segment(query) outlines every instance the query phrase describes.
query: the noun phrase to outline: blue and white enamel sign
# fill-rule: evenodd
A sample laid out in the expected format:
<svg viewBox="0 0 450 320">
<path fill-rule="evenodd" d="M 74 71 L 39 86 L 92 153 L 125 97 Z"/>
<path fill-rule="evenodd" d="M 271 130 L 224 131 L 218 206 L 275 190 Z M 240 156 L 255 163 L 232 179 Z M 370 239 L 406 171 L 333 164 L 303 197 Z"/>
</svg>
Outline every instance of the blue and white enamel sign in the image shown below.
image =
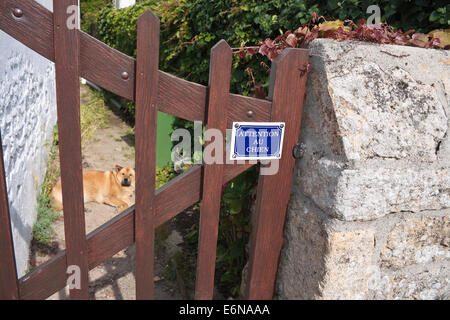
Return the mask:
<svg viewBox="0 0 450 320">
<path fill-rule="evenodd" d="M 285 124 L 284 122 L 233 122 L 230 158 L 232 160 L 256 160 L 279 159 L 281 158 Z"/>
</svg>

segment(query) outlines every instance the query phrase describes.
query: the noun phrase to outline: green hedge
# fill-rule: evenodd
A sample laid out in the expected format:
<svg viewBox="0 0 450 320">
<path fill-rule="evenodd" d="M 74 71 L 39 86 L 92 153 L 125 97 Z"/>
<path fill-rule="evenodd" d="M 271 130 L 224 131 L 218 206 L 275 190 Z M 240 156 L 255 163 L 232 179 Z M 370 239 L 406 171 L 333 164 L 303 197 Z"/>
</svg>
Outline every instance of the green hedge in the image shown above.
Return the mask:
<svg viewBox="0 0 450 320">
<path fill-rule="evenodd" d="M 111 7 L 107 7 L 101 10 L 98 15 L 98 36 L 100 40 L 117 49 L 134 57 L 136 53 L 136 38 L 137 18 L 148 7 L 161 19 L 160 65 L 161 69 L 191 81 L 206 85 L 208 81 L 209 57 L 211 47 L 221 39 L 225 39 L 233 47 L 239 47 L 242 43 L 251 44 L 257 44 L 259 40 L 275 36 L 284 30 L 291 29 L 307 21 L 313 11 L 318 11 L 316 6 L 306 7 L 305 1 L 291 0 L 283 0 L 267 1 L 257 4 L 258 1 L 213 1 L 205 0 L 189 1 L 183 0 L 182 1 L 148 1 L 142 2 L 133 7 L 117 10 Z M 235 55 L 231 83 L 231 91 L 236 93 L 249 94 L 251 86 L 247 83 L 250 79 L 245 70 L 249 67 L 257 71 L 258 81 L 267 77 L 266 69 L 260 65 L 261 60 L 268 64 L 267 58 L 261 57 L 247 61 Z"/>
<path fill-rule="evenodd" d="M 97 15 L 100 10 L 106 6 L 111 5 L 111 0 L 80 0 L 81 22 L 81 29 L 86 32 L 92 35 L 97 36 L 96 28 L 97 24 Z"/>
<path fill-rule="evenodd" d="M 154 9 L 156 1 L 147 1 L 133 6 L 122 9 L 116 9 L 111 6 L 106 6 L 98 12 L 97 25 L 98 38 L 110 46 L 130 56 L 136 56 L 137 26 L 137 21 L 139 17 L 147 8 Z"/>
<path fill-rule="evenodd" d="M 274 0 L 268 1 L 246 0 L 223 0 L 219 1 L 201 0 L 173 0 L 163 1 L 153 0 L 141 2 L 133 7 L 117 10 L 109 6 L 102 9 L 97 16 L 98 36 L 100 40 L 129 55 L 135 56 L 137 18 L 148 7 L 161 19 L 160 69 L 192 81 L 206 85 L 208 81 L 209 61 L 210 48 L 218 41 L 224 39 L 233 47 L 239 47 L 243 44 L 254 45 L 267 38 L 274 38 L 288 30 L 293 30 L 309 20 L 313 11 L 330 19 L 351 19 L 355 21 L 361 18 L 369 18 L 365 9 L 374 2 L 370 0 Z M 450 9 L 445 0 L 419 0 L 415 1 L 397 0 L 395 1 L 378 1 L 381 10 L 382 20 L 404 31 L 411 29 L 421 32 L 427 32 L 439 28 L 448 28 L 449 13 Z M 268 77 L 267 70 L 261 63 L 269 64 L 265 57 L 256 56 L 252 59 L 246 60 L 236 55 L 234 59 L 230 91 L 246 95 L 251 93 L 252 86 L 247 83 L 251 79 L 245 70 L 249 67 L 253 69 L 256 82 L 260 82 L 267 86 Z"/>
<path fill-rule="evenodd" d="M 367 19 L 370 14 L 366 13 L 367 7 L 371 5 L 378 5 L 381 10 L 381 20 L 386 22 L 395 28 L 405 31 L 414 29 L 417 32 L 427 33 L 435 29 L 442 29 L 449 28 L 450 12 L 450 6 L 447 0 L 381 0 L 376 1 L 370 0 L 319 0 L 315 2 L 320 9 L 319 13 L 327 18 L 344 20 L 349 19 L 356 21 L 362 18 Z"/>
</svg>

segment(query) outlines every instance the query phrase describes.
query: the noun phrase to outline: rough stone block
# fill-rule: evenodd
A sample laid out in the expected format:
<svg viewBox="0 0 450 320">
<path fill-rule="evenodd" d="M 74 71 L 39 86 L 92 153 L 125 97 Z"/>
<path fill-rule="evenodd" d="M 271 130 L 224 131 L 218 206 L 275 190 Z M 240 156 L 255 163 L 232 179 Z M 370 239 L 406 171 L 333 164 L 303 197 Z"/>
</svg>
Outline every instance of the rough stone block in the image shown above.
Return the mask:
<svg viewBox="0 0 450 320">
<path fill-rule="evenodd" d="M 299 191 L 295 189 L 288 209 L 283 248 L 281 256 L 277 280 L 276 295 L 279 299 L 450 299 L 449 236 L 449 225 L 448 210 L 416 214 L 403 213 L 398 216 L 389 216 L 373 221 L 362 222 L 344 221 L 331 217 L 325 213 Z"/>
<path fill-rule="evenodd" d="M 316 39 L 310 45 L 310 63 L 300 139 L 305 149 L 304 157 L 296 163 L 291 201 L 288 211 L 277 283 L 277 296 L 282 299 L 449 299 L 450 275 L 449 225 L 450 191 L 450 68 L 448 51 L 346 41 L 340 42 L 328 39 Z"/>
<path fill-rule="evenodd" d="M 381 278 L 385 280 L 382 285 L 382 289 L 375 292 L 374 299 L 427 300 L 450 300 L 450 270 L 448 264 L 431 264 L 421 268 L 414 267 L 402 269 L 396 272 L 382 273 Z"/>
<path fill-rule="evenodd" d="M 381 251 L 381 267 L 386 268 L 399 269 L 412 264 L 424 264 L 432 262 L 450 261 L 450 216 L 432 217 L 424 219 L 408 219 L 399 223 L 391 230 Z"/>
<path fill-rule="evenodd" d="M 450 68 L 447 51 L 387 45 L 377 45 L 359 42 L 339 42 L 328 39 L 317 39 L 310 44 L 311 64 L 304 107 L 300 141 L 305 147 L 305 156 L 297 162 L 297 180 L 302 191 L 327 213 L 342 220 L 351 221 L 372 220 L 394 212 L 409 211 L 435 210 L 450 207 L 450 143 L 449 126 Z"/>
<path fill-rule="evenodd" d="M 285 241 L 278 276 L 278 293 L 280 299 L 364 299 L 368 298 L 370 282 L 368 280 L 373 272 L 372 262 L 375 251 L 375 230 L 368 228 L 363 229 L 353 228 L 344 229 L 342 223 L 328 217 L 310 201 L 298 193 L 292 200 L 288 213 L 285 235 Z"/>
<path fill-rule="evenodd" d="M 326 158 L 319 159 L 311 159 L 306 163 L 300 165 L 298 172 L 298 184 L 304 194 L 315 201 L 318 206 L 330 215 L 345 221 L 360 221 L 371 220 L 382 217 L 390 213 L 407 211 L 416 212 L 427 210 L 437 210 L 450 207 L 450 168 L 437 165 L 418 165 L 403 161 L 387 161 L 373 160 L 352 168 L 347 163 L 332 161 Z"/>
</svg>

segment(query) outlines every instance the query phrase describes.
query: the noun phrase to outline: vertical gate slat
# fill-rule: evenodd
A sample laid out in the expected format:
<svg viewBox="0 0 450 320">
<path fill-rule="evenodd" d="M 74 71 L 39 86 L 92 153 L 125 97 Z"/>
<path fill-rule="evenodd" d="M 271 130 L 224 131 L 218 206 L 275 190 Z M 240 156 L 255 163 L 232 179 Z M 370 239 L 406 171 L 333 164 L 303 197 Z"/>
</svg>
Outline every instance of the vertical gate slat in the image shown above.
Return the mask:
<svg viewBox="0 0 450 320">
<path fill-rule="evenodd" d="M 213 298 L 214 280 L 220 205 L 222 190 L 222 180 L 224 168 L 225 151 L 223 151 L 222 163 L 204 164 L 202 200 L 201 208 L 198 250 L 196 285 L 195 298 L 200 300 Z M 221 130 L 224 139 L 226 135 L 227 113 L 229 102 L 229 93 L 231 72 L 232 56 L 232 51 L 226 41 L 222 40 L 211 49 L 211 57 L 209 79 L 209 96 L 207 112 L 207 128 Z"/>
<path fill-rule="evenodd" d="M 5 175 L 1 135 L 0 136 L 0 251 L 1 255 L 0 260 L 0 300 L 16 300 L 19 298 L 18 289 L 17 273 L 16 268 L 13 242 L 9 208 Z"/>
<path fill-rule="evenodd" d="M 292 181 L 292 177 L 295 160 L 292 155 L 292 150 L 299 137 L 303 102 L 305 91 L 307 67 L 309 56 L 308 50 L 302 49 L 287 49 L 272 63 L 271 74 L 271 83 L 269 96 L 273 102 L 272 107 L 271 121 L 278 122 L 285 122 L 285 132 L 282 157 L 279 161 L 279 172 L 275 175 L 260 175 L 258 182 L 254 221 L 252 221 L 253 229 L 250 240 L 249 265 L 245 296 L 249 299 L 272 299 L 278 267 L 278 263 L 283 240 L 283 231 L 287 206 L 289 201 Z"/>
<path fill-rule="evenodd" d="M 68 10 L 69 6 L 78 6 L 78 0 L 53 0 L 55 66 L 58 125 L 62 188 L 62 192 L 64 212 L 64 226 L 67 257 L 67 266 L 78 266 L 80 271 L 80 288 L 74 288 L 69 291 L 71 299 L 89 299 L 88 282 L 88 251 L 86 239 L 83 192 L 81 146 L 79 72 L 79 38 L 77 28 L 70 29 Z"/>
<path fill-rule="evenodd" d="M 136 195 L 135 228 L 136 254 L 136 299 L 154 299 L 154 250 L 155 204 L 156 137 L 157 108 L 158 80 L 159 42 L 160 24 L 159 20 L 149 9 L 138 19 L 136 78 L 136 130 L 135 134 L 136 148 Z"/>
</svg>

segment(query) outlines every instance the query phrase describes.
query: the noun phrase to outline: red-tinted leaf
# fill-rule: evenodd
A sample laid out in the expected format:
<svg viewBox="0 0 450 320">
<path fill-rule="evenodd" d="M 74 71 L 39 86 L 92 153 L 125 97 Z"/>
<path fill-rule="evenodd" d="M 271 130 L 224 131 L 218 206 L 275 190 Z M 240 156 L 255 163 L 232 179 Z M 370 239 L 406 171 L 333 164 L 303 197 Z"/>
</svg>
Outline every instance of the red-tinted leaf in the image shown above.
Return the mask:
<svg viewBox="0 0 450 320">
<path fill-rule="evenodd" d="M 277 56 L 276 52 L 272 50 L 270 50 L 267 55 L 270 60 L 273 61 Z"/>
<path fill-rule="evenodd" d="M 296 46 L 297 42 L 297 38 L 294 33 L 293 35 L 292 33 L 288 35 L 286 39 L 286 43 L 291 47 L 294 48 Z"/>
<path fill-rule="evenodd" d="M 433 38 L 430 42 L 430 47 L 439 47 L 440 45 L 440 39 L 438 38 Z"/>
<path fill-rule="evenodd" d="M 409 30 L 404 33 L 405 36 L 409 36 L 409 34 L 411 34 L 415 32 L 415 30 L 411 29 L 413 30 Z"/>
<path fill-rule="evenodd" d="M 261 55 L 266 56 L 268 55 L 268 50 L 270 49 L 266 46 L 268 45 L 262 44 L 259 49 L 259 51 L 258 51 Z"/>
<path fill-rule="evenodd" d="M 256 83 L 253 89 L 253 96 L 256 97 L 254 98 L 265 99 L 267 94 L 266 93 L 265 89 L 263 88 L 261 83 Z"/>
<path fill-rule="evenodd" d="M 439 39 L 439 44 L 437 47 L 441 48 L 445 48 L 446 46 L 450 44 L 450 29 L 444 29 L 446 30 L 439 29 L 438 30 L 434 30 L 427 34 L 431 37 L 434 38 Z"/>
<path fill-rule="evenodd" d="M 415 46 L 424 48 L 427 47 L 428 43 L 428 36 L 422 33 L 415 33 L 417 34 L 413 34 L 410 43 L 411 44 Z"/>
<path fill-rule="evenodd" d="M 274 41 L 270 40 L 272 39 L 267 38 L 264 42 L 265 45 L 270 49 L 274 47 Z"/>
<path fill-rule="evenodd" d="M 253 55 L 257 53 L 254 48 L 247 48 L 247 53 L 251 55 Z"/>
</svg>

